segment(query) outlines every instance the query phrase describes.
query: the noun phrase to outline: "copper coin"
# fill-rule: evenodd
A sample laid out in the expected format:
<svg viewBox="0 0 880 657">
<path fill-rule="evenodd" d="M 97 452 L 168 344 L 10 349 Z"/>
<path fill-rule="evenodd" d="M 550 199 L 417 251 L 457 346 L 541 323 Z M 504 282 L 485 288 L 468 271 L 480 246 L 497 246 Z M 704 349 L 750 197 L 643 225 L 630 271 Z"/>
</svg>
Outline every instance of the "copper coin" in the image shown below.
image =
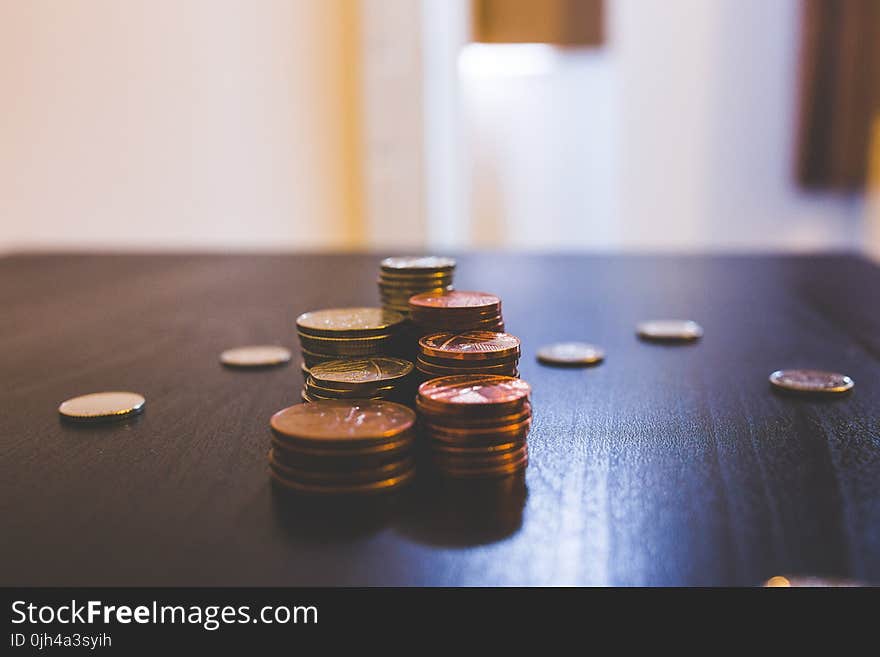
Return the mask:
<svg viewBox="0 0 880 657">
<path fill-rule="evenodd" d="M 311 403 L 292 406 L 282 410 L 273 415 L 270 421 L 271 429 L 282 436 L 318 443 L 344 443 L 353 447 L 360 443 L 369 443 L 394 437 L 412 428 L 415 422 L 415 413 L 405 406 L 393 402 L 377 400 L 321 400 Z"/>
<path fill-rule="evenodd" d="M 537 357 L 540 362 L 551 365 L 572 366 L 583 366 L 597 364 L 604 359 L 604 351 L 597 346 L 581 342 L 566 342 L 542 346 L 537 353 Z"/>
<path fill-rule="evenodd" d="M 486 451 L 468 454 L 453 454 L 437 451 L 432 452 L 431 457 L 434 462 L 443 464 L 444 466 L 465 469 L 498 466 L 512 462 L 519 461 L 527 452 L 527 443 L 521 442 L 512 449 L 505 451 L 498 452 Z"/>
<path fill-rule="evenodd" d="M 471 426 L 465 427 L 442 425 L 443 417 L 438 418 L 428 418 L 424 425 L 424 431 L 434 438 L 445 441 L 455 441 L 496 442 L 510 440 L 528 434 L 532 418 L 528 417 L 519 422 L 494 426 Z"/>
<path fill-rule="evenodd" d="M 476 468 L 468 468 L 452 467 L 446 464 L 433 464 L 438 471 L 444 475 L 457 478 L 471 478 L 494 477 L 504 476 L 516 473 L 526 468 L 528 464 L 528 455 L 526 452 L 519 460 L 515 462 Z"/>
<path fill-rule="evenodd" d="M 435 333 L 422 337 L 419 341 L 420 350 L 426 355 L 441 358 L 448 358 L 460 360 L 474 360 L 500 358 L 518 355 L 520 351 L 520 340 L 511 334 L 482 331 L 471 331 L 462 333 Z"/>
<path fill-rule="evenodd" d="M 849 376 L 832 372 L 802 369 L 776 371 L 770 374 L 769 379 L 770 383 L 778 388 L 790 391 L 810 393 L 842 393 L 851 390 L 854 386 L 854 382 Z"/>
<path fill-rule="evenodd" d="M 418 393 L 421 400 L 435 407 L 474 407 L 497 406 L 503 407 L 527 401 L 531 388 L 525 381 L 513 377 L 475 374 L 476 375 L 465 374 L 441 377 L 427 381 L 419 386 Z"/>
<path fill-rule="evenodd" d="M 417 357 L 418 360 L 428 365 L 434 365 L 444 367 L 450 367 L 463 368 L 504 365 L 517 366 L 520 357 L 516 354 L 499 358 L 462 359 L 437 357 L 427 355 L 422 351 Z"/>
<path fill-rule="evenodd" d="M 487 444 L 474 446 L 468 445 L 459 445 L 443 443 L 433 443 L 431 446 L 432 453 L 453 455 L 461 457 L 474 456 L 481 456 L 487 454 L 499 454 L 512 452 L 518 449 L 523 445 L 522 441 L 514 441 L 512 442 Z"/>
<path fill-rule="evenodd" d="M 415 295 L 410 299 L 411 307 L 419 309 L 438 310 L 459 310 L 463 309 L 469 311 L 491 310 L 499 308 L 501 301 L 497 296 L 488 293 L 468 291 L 452 291 L 441 294 L 426 293 Z"/>
<path fill-rule="evenodd" d="M 387 384 L 400 381 L 413 371 L 413 364 L 407 360 L 391 357 L 378 356 L 369 358 L 336 360 L 322 363 L 310 368 L 310 373 L 316 384 L 326 387 L 338 387 L 342 386 L 346 389 L 352 389 L 363 385 L 372 386 L 383 383 Z"/>
<path fill-rule="evenodd" d="M 329 485 L 298 482 L 281 476 L 274 471 L 270 469 L 270 474 L 274 483 L 288 490 L 307 495 L 362 495 L 389 492 L 396 490 L 412 482 L 415 476 L 415 467 L 404 474 L 381 481 L 364 484 L 337 485 L 327 484 Z"/>
<path fill-rule="evenodd" d="M 313 443 L 300 442 L 273 434 L 271 441 L 272 445 L 280 459 L 287 463 L 295 464 L 303 460 L 316 459 L 366 459 L 373 459 L 386 460 L 411 449 L 414 445 L 415 435 L 412 431 L 396 436 L 389 441 L 373 444 L 361 444 L 353 445 L 344 443 L 314 446 Z"/>
<path fill-rule="evenodd" d="M 63 418 L 74 421 L 103 421 L 124 419 L 142 413 L 145 403 L 145 398 L 141 395 L 136 393 L 119 391 L 86 394 L 66 400 L 59 405 L 58 411 Z"/>
<path fill-rule="evenodd" d="M 322 483 L 363 483 L 382 480 L 399 475 L 412 469 L 415 463 L 413 455 L 404 455 L 401 460 L 387 462 L 369 467 L 340 468 L 324 469 L 313 467 L 293 467 L 281 460 L 275 455 L 274 450 L 270 450 L 268 455 L 269 465 L 283 477 L 295 480 L 306 481 L 314 481 Z"/>
<path fill-rule="evenodd" d="M 456 265 L 455 260 L 449 257 L 431 256 L 399 256 L 384 258 L 380 263 L 380 267 L 383 271 L 396 272 L 430 272 L 446 270 L 452 270 Z"/>
<path fill-rule="evenodd" d="M 824 577 L 814 576 L 787 576 L 774 576 L 767 580 L 763 585 L 765 587 L 786 587 L 799 588 L 803 587 L 814 588 L 854 588 L 867 586 L 866 584 L 858 581 L 841 578 Z"/>
<path fill-rule="evenodd" d="M 527 399 L 505 408 L 497 409 L 502 412 L 491 413 L 483 415 L 450 412 L 450 407 L 427 404 L 421 397 L 417 397 L 415 403 L 416 409 L 431 423 L 441 423 L 443 427 L 462 428 L 467 429 L 481 427 L 492 429 L 518 423 L 531 417 L 531 405 Z M 481 408 L 489 408 L 493 410 L 491 406 Z"/>
<path fill-rule="evenodd" d="M 637 334 L 644 339 L 658 341 L 689 341 L 699 339 L 704 334 L 701 326 L 692 320 L 648 320 L 637 325 Z"/>
<path fill-rule="evenodd" d="M 283 347 L 271 345 L 240 347 L 226 350 L 221 353 L 220 360 L 224 366 L 236 368 L 258 368 L 275 366 L 288 363 L 291 358 L 291 351 Z"/>
<path fill-rule="evenodd" d="M 517 363 L 507 363 L 493 364 L 484 361 L 484 365 L 476 364 L 470 364 L 467 366 L 457 364 L 448 366 L 425 362 L 420 357 L 417 361 L 417 367 L 421 372 L 435 376 L 443 376 L 457 374 L 495 374 L 509 376 L 517 370 Z M 463 361 L 450 361 L 453 363 L 460 363 Z"/>
<path fill-rule="evenodd" d="M 300 332 L 316 336 L 337 337 L 365 337 L 369 335 L 377 335 L 386 334 L 406 319 L 399 313 L 375 307 L 354 307 L 346 308 L 326 309 L 304 313 L 297 318 L 296 325 Z"/>
</svg>

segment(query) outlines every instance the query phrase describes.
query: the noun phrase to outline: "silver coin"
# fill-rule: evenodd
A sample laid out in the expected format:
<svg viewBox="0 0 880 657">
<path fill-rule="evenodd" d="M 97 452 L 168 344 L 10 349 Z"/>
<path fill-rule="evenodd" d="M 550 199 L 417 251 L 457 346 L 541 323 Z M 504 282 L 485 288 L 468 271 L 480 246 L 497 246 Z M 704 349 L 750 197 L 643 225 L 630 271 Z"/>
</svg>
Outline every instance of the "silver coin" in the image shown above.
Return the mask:
<svg viewBox="0 0 880 657">
<path fill-rule="evenodd" d="M 291 358 L 291 351 L 283 347 L 270 345 L 240 347 L 227 350 L 221 353 L 220 358 L 221 363 L 229 367 L 244 368 L 254 368 L 280 365 L 289 362 Z"/>
<path fill-rule="evenodd" d="M 438 256 L 400 256 L 396 257 L 388 257 L 381 261 L 380 266 L 383 270 L 395 272 L 398 271 L 408 271 L 412 272 L 427 271 L 449 270 L 454 268 L 456 264 L 455 260 L 451 258 Z"/>
<path fill-rule="evenodd" d="M 118 391 L 87 394 L 69 399 L 61 403 L 58 408 L 59 413 L 66 419 L 80 421 L 96 421 L 122 419 L 138 414 L 143 410 L 145 403 L 145 398 L 137 393 Z"/>
<path fill-rule="evenodd" d="M 565 342 L 542 346 L 537 353 L 537 357 L 540 362 L 551 365 L 582 366 L 597 364 L 603 360 L 605 355 L 603 350 L 599 347 L 591 344 L 580 342 Z"/>
<path fill-rule="evenodd" d="M 699 339 L 703 334 L 702 326 L 691 320 L 666 320 L 650 320 L 639 323 L 637 327 L 637 334 L 644 339 L 660 341 L 687 341 Z"/>
<path fill-rule="evenodd" d="M 843 393 L 853 388 L 854 382 L 849 376 L 832 372 L 802 369 L 794 369 L 790 370 L 778 370 L 770 374 L 769 379 L 770 383 L 776 387 L 790 391 L 817 393 Z"/>
</svg>

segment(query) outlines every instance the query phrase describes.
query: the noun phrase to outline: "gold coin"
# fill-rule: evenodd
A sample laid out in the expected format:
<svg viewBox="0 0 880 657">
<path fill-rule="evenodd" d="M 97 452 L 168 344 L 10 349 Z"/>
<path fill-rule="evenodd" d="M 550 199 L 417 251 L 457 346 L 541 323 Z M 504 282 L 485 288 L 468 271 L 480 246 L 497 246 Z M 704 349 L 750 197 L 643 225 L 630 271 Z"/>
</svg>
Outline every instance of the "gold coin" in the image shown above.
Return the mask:
<svg viewBox="0 0 880 657">
<path fill-rule="evenodd" d="M 396 344 L 392 336 L 377 336 L 373 338 L 349 338 L 345 339 L 329 338 L 317 338 L 300 334 L 300 347 L 314 354 L 349 356 L 364 356 L 378 354 L 391 349 Z"/>
<path fill-rule="evenodd" d="M 369 385 L 400 381 L 412 372 L 413 366 L 411 362 L 402 359 L 391 357 L 373 357 L 369 358 L 337 360 L 325 362 L 310 368 L 311 375 L 316 384 L 326 387 Z"/>
<path fill-rule="evenodd" d="M 781 370 L 771 373 L 769 377 L 770 383 L 778 388 L 789 391 L 809 393 L 828 393 L 837 394 L 846 392 L 854 388 L 854 382 L 849 376 L 832 372 L 802 369 Z"/>
<path fill-rule="evenodd" d="M 283 347 L 271 345 L 264 345 L 260 346 L 246 346 L 226 350 L 221 353 L 220 360 L 223 365 L 235 368 L 255 368 L 275 366 L 288 363 L 291 358 L 291 351 Z"/>
<path fill-rule="evenodd" d="M 412 428 L 415 422 L 415 413 L 405 406 L 393 402 L 377 400 L 320 400 L 312 403 L 292 406 L 275 413 L 270 420 L 270 426 L 275 433 L 284 437 L 321 444 L 342 443 L 354 447 L 358 444 L 368 444 L 387 440 Z"/>
<path fill-rule="evenodd" d="M 537 353 L 538 360 L 545 364 L 567 366 L 580 366 L 597 364 L 603 360 L 605 355 L 603 350 L 597 346 L 581 342 L 564 342 L 541 347 Z"/>
<path fill-rule="evenodd" d="M 460 360 L 472 360 L 502 358 L 520 355 L 520 340 L 515 336 L 509 334 L 483 331 L 470 331 L 462 333 L 435 333 L 422 337 L 419 341 L 419 347 L 423 354 L 439 358 L 448 358 Z"/>
<path fill-rule="evenodd" d="M 455 269 L 456 264 L 455 260 L 449 257 L 433 256 L 398 256 L 383 259 L 380 264 L 380 268 L 385 272 L 399 273 L 430 272 Z"/>
<path fill-rule="evenodd" d="M 348 308 L 326 309 L 304 313 L 297 318 L 296 323 L 299 332 L 315 336 L 336 337 L 363 337 L 390 333 L 392 329 L 397 327 L 405 318 L 399 313 L 375 307 L 356 307 Z"/>
<path fill-rule="evenodd" d="M 704 334 L 701 326 L 692 320 L 650 320 L 639 323 L 637 327 L 637 334 L 644 339 L 658 341 L 689 341 L 699 339 Z"/>
<path fill-rule="evenodd" d="M 310 376 L 305 382 L 306 391 L 313 391 L 318 394 L 330 397 L 331 396 L 338 398 L 346 397 L 355 398 L 359 395 L 363 396 L 373 394 L 380 395 L 392 393 L 399 388 L 393 385 L 382 386 L 370 385 L 360 385 L 347 387 L 343 387 L 344 384 L 337 387 L 325 387 L 321 386 Z"/>
<path fill-rule="evenodd" d="M 74 421 L 101 421 L 122 419 L 127 418 L 142 412 L 145 404 L 145 398 L 137 393 L 118 391 L 87 394 L 69 399 L 61 403 L 58 408 L 59 413 L 66 419 Z"/>
</svg>

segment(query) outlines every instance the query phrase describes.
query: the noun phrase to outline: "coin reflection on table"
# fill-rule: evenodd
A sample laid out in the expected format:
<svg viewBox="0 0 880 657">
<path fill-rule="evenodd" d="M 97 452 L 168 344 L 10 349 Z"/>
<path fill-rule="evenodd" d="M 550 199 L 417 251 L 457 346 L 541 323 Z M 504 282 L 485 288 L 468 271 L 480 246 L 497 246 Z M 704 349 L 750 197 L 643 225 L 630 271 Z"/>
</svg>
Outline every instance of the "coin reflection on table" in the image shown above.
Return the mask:
<svg viewBox="0 0 880 657">
<path fill-rule="evenodd" d="M 291 358 L 291 351 L 281 346 L 271 345 L 255 345 L 235 348 L 226 350 L 221 353 L 220 360 L 223 365 L 234 368 L 260 368 L 276 366 L 288 363 Z"/>
<path fill-rule="evenodd" d="M 637 325 L 637 333 L 639 337 L 646 340 L 668 342 L 683 342 L 696 340 L 703 336 L 703 330 L 701 326 L 692 320 L 662 319 L 658 320 L 650 320 L 642 322 Z"/>
<path fill-rule="evenodd" d="M 564 342 L 547 345 L 540 348 L 537 354 L 538 360 L 544 364 L 560 366 L 587 366 L 597 364 L 603 360 L 605 355 L 602 349 L 594 345 L 582 342 Z"/>
<path fill-rule="evenodd" d="M 118 420 L 123 419 L 139 414 L 144 409 L 145 399 L 142 395 L 136 393 L 120 391 L 112 391 L 87 394 L 66 400 L 59 405 L 58 410 L 63 419 L 81 422 L 93 422 Z"/>
<path fill-rule="evenodd" d="M 839 373 L 816 370 L 800 369 L 792 369 L 790 370 L 777 370 L 770 374 L 769 379 L 770 383 L 777 388 L 792 392 L 837 394 L 846 392 L 854 388 L 854 381 L 848 376 Z"/>
<path fill-rule="evenodd" d="M 522 527 L 523 513 L 528 494 L 524 470 L 508 476 L 494 479 L 452 479 L 428 475 L 420 479 L 406 505 L 408 509 L 401 521 L 401 530 L 412 539 L 426 544 L 444 546 L 464 546 L 488 544 L 509 537 Z"/>
</svg>

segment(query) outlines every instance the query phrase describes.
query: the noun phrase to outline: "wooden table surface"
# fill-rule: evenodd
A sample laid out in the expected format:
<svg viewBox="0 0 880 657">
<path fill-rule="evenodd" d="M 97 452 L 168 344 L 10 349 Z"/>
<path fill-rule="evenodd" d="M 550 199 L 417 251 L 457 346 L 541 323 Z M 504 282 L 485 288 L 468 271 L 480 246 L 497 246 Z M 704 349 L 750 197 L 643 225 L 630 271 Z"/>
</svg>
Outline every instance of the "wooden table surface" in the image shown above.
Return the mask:
<svg viewBox="0 0 880 657">
<path fill-rule="evenodd" d="M 533 385 L 534 425 L 529 438 L 531 460 L 525 479 L 474 488 L 422 483 L 397 499 L 354 506 L 296 502 L 273 493 L 266 475 L 271 413 L 298 401 L 302 380 L 298 365 L 250 373 L 222 368 L 217 355 L 233 345 L 278 342 L 295 348 L 294 317 L 308 309 L 376 303 L 377 255 L 202 256 L 17 256 L 0 259 L 0 517 L 0 585 L 716 585 L 752 585 L 779 573 L 845 576 L 878 583 L 880 573 L 880 269 L 853 256 L 771 257 L 605 257 L 569 255 L 470 254 L 459 258 L 456 286 L 500 294 L 507 328 L 524 342 L 521 376 Z M 59 421 L 56 408 L 65 398 L 110 388 L 142 392 L 148 404 L 141 418 L 106 426 L 69 426 Z M 772 392 L 766 378 L 775 368 L 826 368 L 852 375 L 856 388 L 845 397 L 816 401 Z M 552 369 L 534 361 L 538 346 L 560 340 L 589 340 L 607 349 L 606 363 L 588 370 Z M 633 334 L 637 320 L 664 317 L 693 318 L 705 328 L 705 337 L 694 345 L 666 346 L 641 342 Z"/>
</svg>

